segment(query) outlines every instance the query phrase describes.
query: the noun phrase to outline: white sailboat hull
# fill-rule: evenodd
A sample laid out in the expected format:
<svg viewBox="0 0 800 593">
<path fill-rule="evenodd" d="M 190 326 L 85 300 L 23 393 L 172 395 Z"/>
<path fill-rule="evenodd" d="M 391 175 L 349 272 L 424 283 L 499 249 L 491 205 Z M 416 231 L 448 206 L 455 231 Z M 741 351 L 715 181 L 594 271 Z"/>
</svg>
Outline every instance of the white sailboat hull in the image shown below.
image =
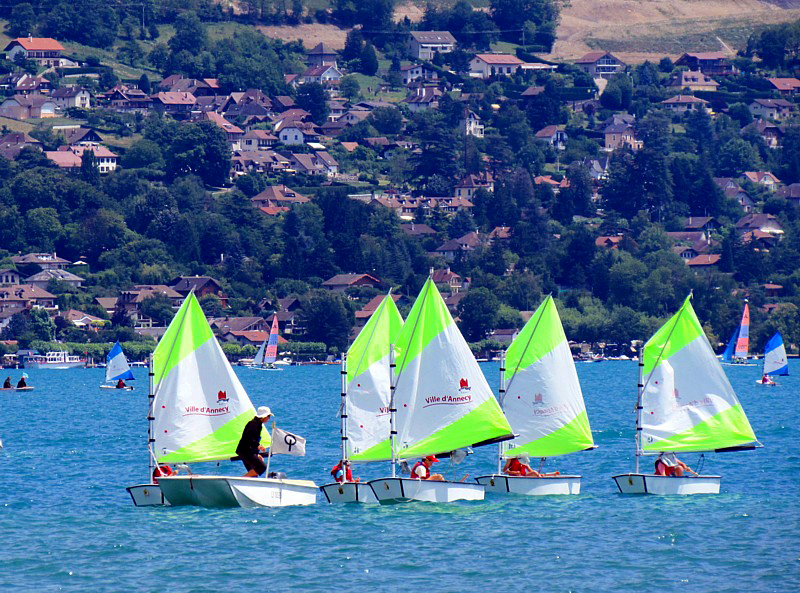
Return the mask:
<svg viewBox="0 0 800 593">
<path fill-rule="evenodd" d="M 575 475 L 564 475 L 549 477 L 532 478 L 494 474 L 475 478 L 477 482 L 485 487 L 487 492 L 516 494 L 529 496 L 552 495 L 575 495 L 580 494 L 581 476 Z"/>
<path fill-rule="evenodd" d="M 167 502 L 162 493 L 159 484 L 142 484 L 129 487 L 127 489 L 136 507 L 137 506 L 169 506 L 169 502 Z"/>
<path fill-rule="evenodd" d="M 318 489 L 314 482 L 306 480 L 288 480 L 284 479 L 191 475 L 187 476 L 172 476 L 159 478 L 159 484 L 166 500 L 173 506 L 199 506 L 207 508 L 250 508 L 312 505 L 316 503 Z"/>
<path fill-rule="evenodd" d="M 136 388 L 133 386 L 127 386 L 123 388 L 118 388 L 114 385 L 101 385 L 99 386 L 101 389 L 116 390 L 117 390 L 121 392 L 124 391 L 132 391 Z"/>
<path fill-rule="evenodd" d="M 664 476 L 649 474 L 638 474 L 633 473 L 613 476 L 621 494 L 687 495 L 696 494 L 719 494 L 721 477 L 712 475 L 698 476 Z"/>
<path fill-rule="evenodd" d="M 462 500 L 484 500 L 485 491 L 484 486 L 476 483 L 422 480 L 407 478 L 382 478 L 368 482 L 377 500 L 382 504 L 389 504 L 414 501 L 447 503 Z"/>
<path fill-rule="evenodd" d="M 379 503 L 368 483 L 359 483 L 349 482 L 344 484 L 336 483 L 332 483 L 324 485 L 320 487 L 328 502 L 332 504 L 337 503 Z"/>
</svg>

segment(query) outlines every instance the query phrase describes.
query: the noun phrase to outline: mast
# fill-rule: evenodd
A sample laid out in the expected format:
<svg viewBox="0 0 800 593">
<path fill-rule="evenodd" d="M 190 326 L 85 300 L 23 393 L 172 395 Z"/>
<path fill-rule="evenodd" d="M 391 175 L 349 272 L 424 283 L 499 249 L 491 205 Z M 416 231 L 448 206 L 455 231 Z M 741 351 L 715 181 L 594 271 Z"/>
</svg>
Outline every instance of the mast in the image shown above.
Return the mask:
<svg viewBox="0 0 800 593">
<path fill-rule="evenodd" d="M 390 419 L 390 435 L 391 457 L 391 467 L 392 477 L 396 478 L 396 437 L 397 433 L 396 426 L 396 413 L 395 396 L 396 384 L 395 369 L 396 365 L 395 358 L 395 347 L 393 343 L 390 347 L 390 401 L 389 405 Z"/>
<path fill-rule="evenodd" d="M 153 424 L 155 419 L 154 414 L 154 402 L 155 398 L 154 387 L 154 368 L 153 370 L 154 358 L 153 353 L 151 353 L 148 366 L 148 380 L 149 384 L 148 393 L 148 442 L 147 447 L 150 455 L 148 455 L 149 461 L 149 474 L 151 481 L 153 476 L 154 468 L 155 453 L 153 450 L 153 444 L 155 440 L 153 432 Z"/>
<path fill-rule="evenodd" d="M 506 390 L 505 377 L 505 372 L 506 350 L 501 351 L 500 373 L 499 402 L 502 408 Z M 503 453 L 505 449 L 506 443 L 505 441 L 498 443 L 498 458 L 497 473 L 501 475 L 503 464 Z"/>
<path fill-rule="evenodd" d="M 643 371 L 644 365 L 643 356 L 644 348 L 640 345 L 638 355 L 638 378 L 637 393 L 636 416 L 636 431 L 635 440 L 636 444 L 635 463 L 635 473 L 639 473 L 639 457 L 643 454 L 641 441 L 642 429 L 643 397 Z"/>
<path fill-rule="evenodd" d="M 342 457 L 343 461 L 347 459 L 347 416 L 346 400 L 347 394 L 347 372 L 346 353 L 343 353 L 340 373 L 341 375 L 341 435 Z M 346 471 L 345 473 L 345 482 L 346 480 Z"/>
</svg>

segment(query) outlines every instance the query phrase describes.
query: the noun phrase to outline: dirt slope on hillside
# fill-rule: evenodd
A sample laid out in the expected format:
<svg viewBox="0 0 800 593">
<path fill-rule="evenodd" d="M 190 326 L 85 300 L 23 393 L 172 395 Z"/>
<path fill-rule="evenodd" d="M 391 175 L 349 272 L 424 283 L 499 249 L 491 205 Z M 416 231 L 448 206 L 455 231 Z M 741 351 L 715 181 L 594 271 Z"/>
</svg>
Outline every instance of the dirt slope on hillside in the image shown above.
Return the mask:
<svg viewBox="0 0 800 593">
<path fill-rule="evenodd" d="M 638 61 L 668 54 L 675 55 L 681 51 L 677 48 L 685 44 L 702 46 L 684 49 L 736 49 L 752 30 L 764 25 L 800 19 L 800 0 L 779 0 L 772 2 L 757 0 L 571 0 L 571 4 L 563 12 L 552 57 L 572 59 L 579 57 L 591 49 L 601 48 L 604 42 L 614 47 L 608 47 L 623 59 Z"/>
</svg>

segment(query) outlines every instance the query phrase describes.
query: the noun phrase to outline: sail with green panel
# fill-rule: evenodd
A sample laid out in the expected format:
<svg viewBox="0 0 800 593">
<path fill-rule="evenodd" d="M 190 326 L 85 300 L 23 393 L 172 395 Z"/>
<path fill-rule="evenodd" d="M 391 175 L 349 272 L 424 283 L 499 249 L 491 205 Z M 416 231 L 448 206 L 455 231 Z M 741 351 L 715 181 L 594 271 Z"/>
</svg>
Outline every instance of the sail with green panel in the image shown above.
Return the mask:
<svg viewBox="0 0 800 593">
<path fill-rule="evenodd" d="M 391 459 L 389 402 L 391 395 L 390 348 L 396 342 L 404 322 L 390 293 L 382 300 L 356 338 L 347 353 L 347 372 L 345 405 L 346 417 L 347 455 L 353 461 L 375 461 Z"/>
<path fill-rule="evenodd" d="M 656 454 L 663 451 L 681 452 L 706 451 L 748 445 L 756 441 L 756 437 L 737 397 L 710 345 L 692 306 L 690 295 L 681 308 L 645 345 L 643 351 L 642 431 L 641 454 Z"/>
<path fill-rule="evenodd" d="M 153 354 L 154 391 L 153 416 L 153 452 L 158 461 L 164 463 L 214 461 L 233 457 L 245 424 L 255 416 L 255 410 L 214 335 L 194 294 L 190 293 L 179 309 Z M 269 447 L 269 434 L 263 429 L 261 443 Z"/>
<path fill-rule="evenodd" d="M 506 391 L 501 405 L 516 436 L 504 454 L 507 458 L 525 455 L 536 457 L 548 457 L 566 454 L 595 447 L 578 377 L 563 327 L 553 297 L 548 295 L 509 347 L 506 356 Z"/>
<path fill-rule="evenodd" d="M 433 281 L 430 277 L 423 287 L 399 335 L 396 346 L 396 381 L 395 398 L 397 435 L 396 454 L 400 460 L 447 452 L 488 441 L 511 437 L 511 429 L 468 345 L 458 329 Z"/>
</svg>

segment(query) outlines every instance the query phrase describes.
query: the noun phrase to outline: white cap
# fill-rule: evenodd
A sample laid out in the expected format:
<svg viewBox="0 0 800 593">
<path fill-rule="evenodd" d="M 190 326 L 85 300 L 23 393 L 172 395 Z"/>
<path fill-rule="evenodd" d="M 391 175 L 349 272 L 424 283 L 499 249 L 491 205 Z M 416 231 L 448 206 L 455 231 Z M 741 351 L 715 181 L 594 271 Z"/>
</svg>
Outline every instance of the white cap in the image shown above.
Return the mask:
<svg viewBox="0 0 800 593">
<path fill-rule="evenodd" d="M 257 411 L 256 416 L 262 419 L 272 415 L 272 413 L 269 407 L 265 406 L 260 406 Z"/>
</svg>

